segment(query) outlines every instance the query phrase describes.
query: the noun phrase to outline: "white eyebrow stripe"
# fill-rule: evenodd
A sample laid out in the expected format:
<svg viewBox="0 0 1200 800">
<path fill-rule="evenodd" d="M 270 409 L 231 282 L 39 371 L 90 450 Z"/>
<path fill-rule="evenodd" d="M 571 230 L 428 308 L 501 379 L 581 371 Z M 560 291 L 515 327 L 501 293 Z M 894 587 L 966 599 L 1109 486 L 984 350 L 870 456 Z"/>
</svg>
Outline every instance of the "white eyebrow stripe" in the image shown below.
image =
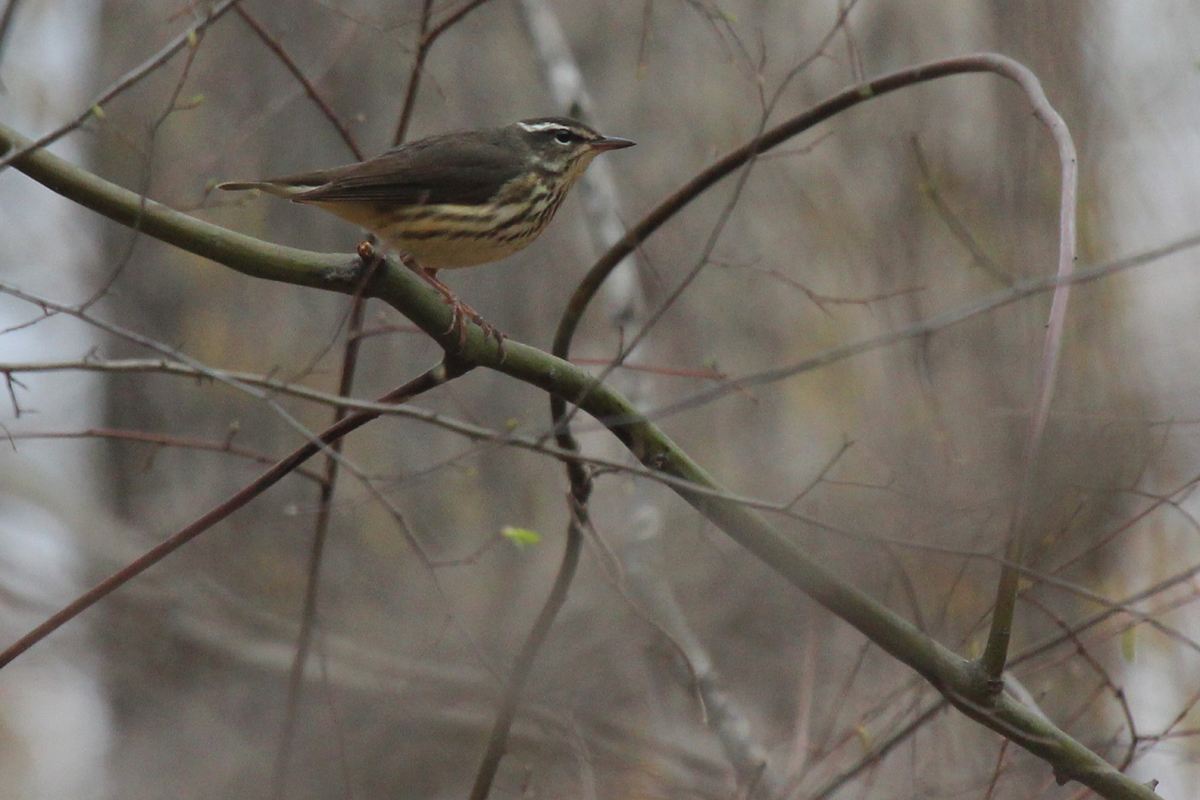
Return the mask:
<svg viewBox="0 0 1200 800">
<path fill-rule="evenodd" d="M 517 125 L 528 132 L 537 132 L 549 130 L 569 130 L 566 126 L 556 122 L 548 122 L 534 123 L 518 122 Z"/>
</svg>

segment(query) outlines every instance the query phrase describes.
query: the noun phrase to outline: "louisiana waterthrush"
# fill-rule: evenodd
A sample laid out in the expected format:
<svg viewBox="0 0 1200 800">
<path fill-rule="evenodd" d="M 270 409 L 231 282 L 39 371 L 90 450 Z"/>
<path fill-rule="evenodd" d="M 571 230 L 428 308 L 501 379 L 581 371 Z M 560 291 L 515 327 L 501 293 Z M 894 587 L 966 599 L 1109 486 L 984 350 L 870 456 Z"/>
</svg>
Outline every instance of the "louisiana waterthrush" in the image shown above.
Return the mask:
<svg viewBox="0 0 1200 800">
<path fill-rule="evenodd" d="M 455 311 L 455 327 L 467 316 L 493 335 L 496 331 L 460 300 L 435 276 L 438 270 L 466 267 L 502 259 L 526 247 L 544 230 L 569 190 L 597 154 L 634 145 L 630 140 L 604 136 L 580 122 L 564 118 L 548 117 L 520 121 L 498 128 L 441 134 L 404 144 L 372 159 L 352 165 L 262 181 L 223 183 L 218 188 L 228 190 L 258 189 L 296 202 L 315 205 L 376 234 L 384 243 L 400 251 L 404 260 L 444 295 Z"/>
</svg>

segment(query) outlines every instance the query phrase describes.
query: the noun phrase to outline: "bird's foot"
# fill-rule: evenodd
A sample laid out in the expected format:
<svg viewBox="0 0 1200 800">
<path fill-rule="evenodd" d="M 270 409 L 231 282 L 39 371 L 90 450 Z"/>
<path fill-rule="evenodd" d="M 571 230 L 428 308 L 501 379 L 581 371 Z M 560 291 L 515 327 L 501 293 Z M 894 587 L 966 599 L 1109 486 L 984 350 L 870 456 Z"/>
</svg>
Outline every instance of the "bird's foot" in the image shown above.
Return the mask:
<svg viewBox="0 0 1200 800">
<path fill-rule="evenodd" d="M 487 321 L 471 307 L 457 298 L 451 289 L 436 277 L 436 270 L 421 267 L 411 255 L 401 254 L 402 261 L 441 294 L 444 301 L 451 307 L 452 313 L 451 324 L 446 333 L 458 332 L 459 352 L 465 349 L 468 322 L 474 322 L 481 330 L 485 337 L 490 337 L 496 340 L 501 360 L 505 357 L 505 339 L 508 337 Z"/>
<path fill-rule="evenodd" d="M 452 295 L 444 297 L 444 301 L 452 308 L 452 319 L 451 324 L 446 333 L 458 331 L 460 352 L 465 348 L 467 333 L 467 325 L 468 321 L 476 324 L 481 330 L 484 336 L 494 338 L 497 344 L 501 359 L 505 358 L 505 340 L 507 336 L 486 320 L 475 310 Z"/>
</svg>

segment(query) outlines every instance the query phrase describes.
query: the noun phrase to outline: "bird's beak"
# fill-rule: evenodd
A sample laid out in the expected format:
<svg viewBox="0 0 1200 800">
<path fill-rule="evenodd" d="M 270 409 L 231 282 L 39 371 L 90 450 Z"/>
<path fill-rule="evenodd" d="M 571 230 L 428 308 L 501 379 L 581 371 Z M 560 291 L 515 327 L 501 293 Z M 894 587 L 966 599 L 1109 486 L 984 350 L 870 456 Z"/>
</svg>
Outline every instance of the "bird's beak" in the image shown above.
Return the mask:
<svg viewBox="0 0 1200 800">
<path fill-rule="evenodd" d="M 589 143 L 590 148 L 601 152 L 629 147 L 637 143 L 627 139 L 615 137 L 605 137 Z"/>
</svg>

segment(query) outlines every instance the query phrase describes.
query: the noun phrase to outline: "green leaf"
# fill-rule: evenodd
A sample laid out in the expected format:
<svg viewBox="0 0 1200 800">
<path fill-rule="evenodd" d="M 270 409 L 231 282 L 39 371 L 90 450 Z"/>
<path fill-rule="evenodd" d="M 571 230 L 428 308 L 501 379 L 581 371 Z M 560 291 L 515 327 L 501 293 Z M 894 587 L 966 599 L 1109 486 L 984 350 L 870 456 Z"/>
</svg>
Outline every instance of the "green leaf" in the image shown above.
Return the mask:
<svg viewBox="0 0 1200 800">
<path fill-rule="evenodd" d="M 1124 659 L 1128 662 L 1134 662 L 1136 655 L 1136 626 L 1130 625 L 1122 632 L 1121 641 L 1121 649 Z"/>
<path fill-rule="evenodd" d="M 541 540 L 540 535 L 535 531 L 529 529 L 511 526 L 504 526 L 501 531 L 502 535 L 518 547 L 529 546 L 539 544 Z"/>
</svg>

